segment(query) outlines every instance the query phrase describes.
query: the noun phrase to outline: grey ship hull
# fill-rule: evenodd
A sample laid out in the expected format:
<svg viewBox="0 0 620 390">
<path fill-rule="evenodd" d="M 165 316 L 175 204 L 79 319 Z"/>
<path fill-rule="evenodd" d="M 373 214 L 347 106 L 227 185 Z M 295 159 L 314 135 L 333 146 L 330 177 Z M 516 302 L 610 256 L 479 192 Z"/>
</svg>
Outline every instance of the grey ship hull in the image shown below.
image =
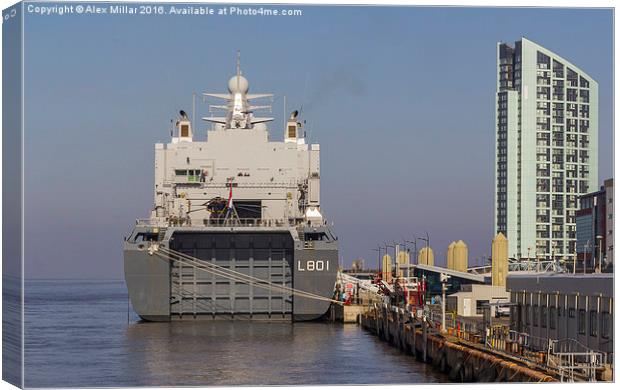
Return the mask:
<svg viewBox="0 0 620 390">
<path fill-rule="evenodd" d="M 309 321 L 320 318 L 328 311 L 330 302 L 322 300 L 310 299 L 229 280 L 200 269 L 149 254 L 148 247 L 153 241 L 174 250 L 257 278 L 329 298 L 333 295 L 338 266 L 338 244 L 328 227 L 306 227 L 299 230 L 291 227 L 173 227 L 161 228 L 145 225 L 136 227 L 124 244 L 124 258 L 125 278 L 133 308 L 142 319 L 152 321 L 190 320 L 213 319 Z"/>
</svg>

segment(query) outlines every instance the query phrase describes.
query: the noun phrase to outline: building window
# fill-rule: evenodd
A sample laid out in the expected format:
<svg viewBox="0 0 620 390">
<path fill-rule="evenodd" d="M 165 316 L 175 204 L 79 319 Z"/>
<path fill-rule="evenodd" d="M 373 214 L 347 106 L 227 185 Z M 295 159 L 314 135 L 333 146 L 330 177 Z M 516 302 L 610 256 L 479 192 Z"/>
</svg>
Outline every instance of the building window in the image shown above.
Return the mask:
<svg viewBox="0 0 620 390">
<path fill-rule="evenodd" d="M 477 300 L 476 303 L 476 314 L 480 315 L 483 314 L 484 314 L 484 307 L 489 304 L 489 300 Z"/>
<path fill-rule="evenodd" d="M 520 313 L 522 312 L 522 308 L 520 304 L 516 304 L 518 305 L 512 306 L 510 308 L 510 325 L 512 329 L 516 329 L 519 331 L 521 331 Z"/>
<path fill-rule="evenodd" d="M 605 338 L 609 338 L 610 334 L 610 329 L 611 317 L 609 312 L 602 312 L 601 319 L 601 337 Z"/>
<path fill-rule="evenodd" d="M 598 318 L 598 314 L 596 311 L 592 310 L 590 312 L 590 336 L 596 337 L 598 334 L 598 326 L 597 322 Z"/>
<path fill-rule="evenodd" d="M 530 306 L 529 304 L 525 306 L 525 322 L 528 327 L 531 323 L 531 317 Z"/>
<path fill-rule="evenodd" d="M 549 325 L 550 329 L 556 329 L 556 309 L 555 307 L 550 307 L 549 310 Z M 559 310 L 557 310 L 558 314 L 559 312 Z"/>
<path fill-rule="evenodd" d="M 578 324 L 578 333 L 584 335 L 586 331 L 586 314 L 585 310 L 581 309 L 580 311 L 579 309 Z"/>
<path fill-rule="evenodd" d="M 533 326 L 538 326 L 539 306 L 534 306 L 532 307 L 533 309 L 532 311 L 533 315 Z"/>
<path fill-rule="evenodd" d="M 540 313 L 541 327 L 543 328 L 547 328 L 547 307 L 540 306 Z"/>
<path fill-rule="evenodd" d="M 202 170 L 198 169 L 180 170 L 176 169 L 175 172 L 176 180 L 178 181 L 197 182 L 201 181 L 201 178 Z"/>
<path fill-rule="evenodd" d="M 551 59 L 550 57 L 539 51 L 537 51 L 537 68 L 540 69 L 550 69 Z"/>
<path fill-rule="evenodd" d="M 569 318 L 575 318 L 575 310 L 574 308 L 570 308 L 568 312 L 569 312 L 568 315 L 569 313 Z"/>
</svg>

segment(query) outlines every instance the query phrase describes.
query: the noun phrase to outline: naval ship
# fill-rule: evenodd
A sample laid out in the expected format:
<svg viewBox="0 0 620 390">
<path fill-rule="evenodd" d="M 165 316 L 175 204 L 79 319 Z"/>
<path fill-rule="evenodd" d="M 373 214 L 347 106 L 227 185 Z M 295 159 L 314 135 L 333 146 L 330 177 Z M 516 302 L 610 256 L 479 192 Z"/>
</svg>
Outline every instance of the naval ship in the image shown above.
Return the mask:
<svg viewBox="0 0 620 390">
<path fill-rule="evenodd" d="M 257 103 L 272 98 L 273 94 L 250 94 L 248 81 L 242 74 L 237 61 L 237 73 L 228 81 L 228 93 L 204 93 L 205 98 L 221 100 L 224 104 L 210 105 L 210 111 L 222 115 L 201 118 L 210 124 L 205 140 L 198 140 L 187 113 L 182 111 L 171 132 L 171 142 L 155 144 L 154 206 L 148 219 L 139 219 L 124 243 L 124 273 L 133 310 L 144 320 L 157 321 L 213 319 L 233 319 L 303 321 L 318 319 L 329 310 L 338 269 L 338 241 L 322 213 L 320 205 L 320 148 L 318 144 L 307 144 L 298 111 L 294 111 L 286 121 L 281 141 L 270 140 L 267 124 L 275 118 L 254 116 L 256 111 L 271 110 L 271 106 Z"/>
</svg>

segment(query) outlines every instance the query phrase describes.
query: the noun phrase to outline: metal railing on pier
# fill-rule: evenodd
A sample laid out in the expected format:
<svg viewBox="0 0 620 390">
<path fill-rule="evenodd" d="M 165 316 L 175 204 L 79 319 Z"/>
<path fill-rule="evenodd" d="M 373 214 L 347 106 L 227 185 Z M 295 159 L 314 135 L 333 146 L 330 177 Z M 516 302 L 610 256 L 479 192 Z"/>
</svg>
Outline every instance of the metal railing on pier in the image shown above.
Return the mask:
<svg viewBox="0 0 620 390">
<path fill-rule="evenodd" d="M 590 349 L 574 339 L 566 339 L 562 340 L 549 340 L 547 365 L 555 368 L 559 371 L 562 381 L 574 382 L 577 375 L 590 381 L 596 381 L 596 372 L 603 369 L 606 362 L 606 357 L 604 353 Z"/>
<path fill-rule="evenodd" d="M 561 261 L 557 261 L 546 259 L 540 259 L 530 258 L 532 259 L 509 260 L 508 266 L 509 272 L 535 272 L 539 273 L 556 272 L 560 271 L 561 267 Z M 491 271 L 491 265 L 482 265 L 484 266 L 470 267 L 468 270 L 469 273 L 480 275 L 489 274 Z"/>
<path fill-rule="evenodd" d="M 370 305 L 368 312 L 376 314 L 378 310 L 384 310 L 388 313 L 395 311 L 401 312 L 415 321 L 425 321 L 428 325 L 428 331 L 442 333 L 446 336 L 456 338 L 456 342 L 510 359 L 524 363 L 554 373 L 561 382 L 585 381 L 596 381 L 604 377 L 604 372 L 610 364 L 610 357 L 605 353 L 591 349 L 572 339 L 552 340 L 531 335 L 527 333 L 510 330 L 509 326 L 503 324 L 490 326 L 482 321 L 465 326 L 461 319 L 457 319 L 453 313 L 446 312 L 446 333 L 441 332 L 442 312 L 432 305 L 427 305 L 423 307 L 403 307 L 393 306 L 387 303 Z"/>
</svg>

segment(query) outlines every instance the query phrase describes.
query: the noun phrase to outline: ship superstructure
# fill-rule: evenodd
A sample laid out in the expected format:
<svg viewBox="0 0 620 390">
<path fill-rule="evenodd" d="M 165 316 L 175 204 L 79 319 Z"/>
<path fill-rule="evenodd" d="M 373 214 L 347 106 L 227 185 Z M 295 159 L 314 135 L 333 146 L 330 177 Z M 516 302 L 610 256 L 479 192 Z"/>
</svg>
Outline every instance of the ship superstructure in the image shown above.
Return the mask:
<svg viewBox="0 0 620 390">
<path fill-rule="evenodd" d="M 270 141 L 267 125 L 274 118 L 256 116 L 255 112 L 270 109 L 270 105 L 254 104 L 258 100 L 270 98 L 272 94 L 250 94 L 248 80 L 243 76 L 237 62 L 237 73 L 228 81 L 228 93 L 204 93 L 205 97 L 220 100 L 224 103 L 210 106 L 212 112 L 222 112 L 222 116 L 210 116 L 202 119 L 212 124 L 205 140 L 199 140 L 186 113 L 181 111 L 170 142 L 155 144 L 155 171 L 154 206 L 149 219 L 139 220 L 124 245 L 125 275 L 133 308 L 144 320 L 161 320 L 214 318 L 311 320 L 320 317 L 328 310 L 334 287 L 338 266 L 338 244 L 320 209 L 320 145 L 307 143 L 296 111 L 287 119 L 282 141 Z"/>
</svg>

